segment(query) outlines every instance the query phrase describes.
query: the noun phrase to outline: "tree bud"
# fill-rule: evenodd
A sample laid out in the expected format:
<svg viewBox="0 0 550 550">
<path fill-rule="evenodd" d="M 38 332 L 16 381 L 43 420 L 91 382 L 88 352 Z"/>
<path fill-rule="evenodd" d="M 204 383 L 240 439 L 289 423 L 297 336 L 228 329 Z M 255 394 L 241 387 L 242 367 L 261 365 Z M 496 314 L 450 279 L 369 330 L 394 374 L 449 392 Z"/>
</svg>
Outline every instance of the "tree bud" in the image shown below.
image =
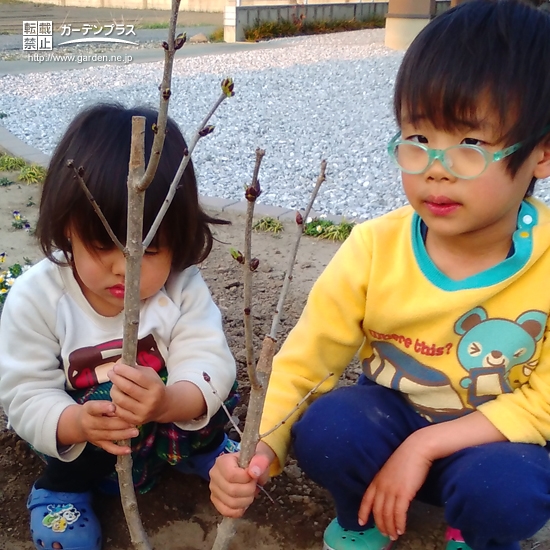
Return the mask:
<svg viewBox="0 0 550 550">
<path fill-rule="evenodd" d="M 221 86 L 223 92 L 227 97 L 231 97 L 235 95 L 234 91 L 234 82 L 232 78 L 227 78 L 222 81 Z"/>
<path fill-rule="evenodd" d="M 243 264 L 245 263 L 245 259 L 243 254 L 239 251 L 235 249 L 231 248 L 230 251 L 231 256 L 237 261 L 239 262 L 237 263 Z"/>
<path fill-rule="evenodd" d="M 216 126 L 211 125 L 207 125 L 209 126 L 206 126 L 199 131 L 199 135 L 200 137 L 204 137 L 208 135 L 214 131 L 215 127 Z"/>
<path fill-rule="evenodd" d="M 177 50 L 181 49 L 186 42 L 186 33 L 181 33 L 176 37 L 175 42 L 175 50 Z"/>
</svg>

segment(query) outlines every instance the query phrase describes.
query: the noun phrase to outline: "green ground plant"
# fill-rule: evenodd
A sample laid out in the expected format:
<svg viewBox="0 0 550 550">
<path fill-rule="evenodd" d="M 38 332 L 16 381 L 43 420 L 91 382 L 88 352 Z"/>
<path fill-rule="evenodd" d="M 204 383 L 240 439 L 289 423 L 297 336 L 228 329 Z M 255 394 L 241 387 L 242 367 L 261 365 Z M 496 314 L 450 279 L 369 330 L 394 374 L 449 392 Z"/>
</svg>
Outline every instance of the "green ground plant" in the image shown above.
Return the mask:
<svg viewBox="0 0 550 550">
<path fill-rule="evenodd" d="M 6 177 L 1 177 L 0 180 L 0 187 L 7 187 L 15 183 L 15 182 Z"/>
<path fill-rule="evenodd" d="M 136 25 L 136 29 L 166 29 L 170 26 L 168 21 L 165 22 L 156 22 L 144 23 Z"/>
<path fill-rule="evenodd" d="M 20 230 L 20 229 L 24 229 L 29 232 L 31 228 L 29 223 L 27 219 L 23 216 L 21 214 L 19 211 L 15 210 L 14 212 L 13 210 L 13 216 L 14 220 L 12 222 L 12 228 Z"/>
<path fill-rule="evenodd" d="M 21 169 L 19 177 L 19 180 L 25 183 L 30 184 L 42 183 L 44 180 L 47 172 L 45 168 L 41 166 L 37 165 L 29 165 L 25 164 Z"/>
<path fill-rule="evenodd" d="M 290 20 L 264 21 L 257 20 L 253 26 L 244 28 L 245 40 L 254 42 L 276 38 L 303 35 L 321 34 L 363 29 L 378 28 L 382 28 L 386 25 L 382 17 L 376 16 L 363 20 L 356 19 L 346 20 L 308 20 L 304 17 L 295 17 Z"/>
<path fill-rule="evenodd" d="M 224 28 L 222 27 L 218 27 L 210 34 L 208 38 L 210 42 L 217 43 L 225 42 L 224 41 Z"/>
<path fill-rule="evenodd" d="M 260 219 L 253 227 L 254 230 L 257 231 L 271 232 L 277 234 L 284 230 L 284 226 L 282 222 L 274 218 L 268 216 Z"/>
<path fill-rule="evenodd" d="M 356 223 L 354 222 L 343 221 L 339 223 L 335 223 L 330 220 L 319 218 L 310 219 L 304 225 L 304 234 L 309 236 L 341 242 L 347 239 Z M 269 232 L 277 234 L 284 230 L 284 224 L 275 218 L 267 216 L 257 221 L 253 227 L 255 231 Z"/>
<path fill-rule="evenodd" d="M 31 265 L 31 261 L 25 257 L 23 265 L 17 263 L 3 270 L 0 269 L 0 311 L 16 278 L 23 274 Z M 3 252 L 0 256 L 0 262 L 3 262 L 5 258 L 5 254 Z"/>
<path fill-rule="evenodd" d="M 335 241 L 343 241 L 347 239 L 356 223 L 352 222 L 343 221 L 340 223 L 335 223 L 329 220 L 323 219 L 315 218 L 310 221 L 305 223 L 304 230 L 304 234 L 310 236 Z"/>
<path fill-rule="evenodd" d="M 26 163 L 24 159 L 6 154 L 0 154 L 0 171 L 13 171 L 20 170 L 26 166 Z"/>
</svg>

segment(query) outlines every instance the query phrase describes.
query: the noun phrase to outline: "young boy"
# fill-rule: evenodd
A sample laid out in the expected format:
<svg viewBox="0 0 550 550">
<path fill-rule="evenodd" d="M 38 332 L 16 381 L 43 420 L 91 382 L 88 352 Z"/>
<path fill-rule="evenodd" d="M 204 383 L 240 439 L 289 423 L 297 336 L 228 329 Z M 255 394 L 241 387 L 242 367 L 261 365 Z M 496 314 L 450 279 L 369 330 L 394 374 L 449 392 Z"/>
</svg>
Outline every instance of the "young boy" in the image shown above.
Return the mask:
<svg viewBox="0 0 550 550">
<path fill-rule="evenodd" d="M 406 54 L 397 77 L 394 105 L 399 132 L 389 143 L 389 153 L 401 169 L 403 186 L 410 205 L 356 227 L 314 286 L 302 316 L 275 359 L 262 422 L 262 433 L 276 425 L 310 389 L 332 372 L 337 375 L 322 385 L 322 394 L 293 425 L 299 414 L 261 441 L 248 470 L 239 469 L 234 455 L 219 458 L 211 472 L 212 501 L 224 515 L 239 517 L 252 501 L 257 482 L 264 483 L 268 464 L 272 475 L 281 471 L 292 438 L 295 454 L 303 471 L 332 494 L 338 515 L 323 535 L 325 550 L 379 550 L 390 548 L 405 530 L 408 505 L 415 498 L 443 506 L 448 524 L 447 549 L 519 550 L 519 541 L 534 534 L 550 519 L 550 463 L 547 446 L 550 435 L 550 343 L 546 339 L 550 309 L 550 208 L 530 197 L 536 179 L 550 177 L 550 16 L 517 0 L 472 0 L 438 17 L 419 34 Z M 329 392 L 358 349 L 364 372 L 357 385 Z"/>
</svg>

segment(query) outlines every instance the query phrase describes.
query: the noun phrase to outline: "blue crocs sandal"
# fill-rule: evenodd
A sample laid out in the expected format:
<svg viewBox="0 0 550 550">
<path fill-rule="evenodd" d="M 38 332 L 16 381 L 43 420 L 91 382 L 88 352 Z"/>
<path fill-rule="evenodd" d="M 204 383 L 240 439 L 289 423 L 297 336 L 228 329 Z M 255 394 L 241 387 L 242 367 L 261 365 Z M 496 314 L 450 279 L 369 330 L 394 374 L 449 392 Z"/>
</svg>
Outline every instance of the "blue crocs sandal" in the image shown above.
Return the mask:
<svg viewBox="0 0 550 550">
<path fill-rule="evenodd" d="M 370 528 L 363 531 L 353 531 L 345 529 L 338 523 L 337 519 L 334 519 L 325 530 L 323 550 L 388 550 L 394 546 L 395 541 L 391 541 L 389 537 L 382 535 L 379 530 L 375 527 Z"/>
<path fill-rule="evenodd" d="M 224 439 L 220 445 L 214 450 L 204 453 L 199 453 L 190 457 L 175 465 L 174 468 L 182 473 L 198 475 L 207 481 L 210 481 L 209 471 L 213 466 L 216 458 L 222 454 L 227 454 L 237 452 L 240 450 L 240 444 L 228 438 L 227 434 L 224 434 Z"/>
<path fill-rule="evenodd" d="M 446 546 L 446 550 L 472 550 L 464 541 L 460 531 L 457 529 L 448 526 L 445 534 Z"/>
<path fill-rule="evenodd" d="M 55 550 L 54 543 L 64 550 L 101 550 L 101 530 L 99 522 L 93 511 L 91 504 L 92 496 L 91 492 L 79 493 L 57 492 L 33 488 L 26 503 L 31 515 L 30 522 L 31 533 L 36 550 Z"/>
</svg>

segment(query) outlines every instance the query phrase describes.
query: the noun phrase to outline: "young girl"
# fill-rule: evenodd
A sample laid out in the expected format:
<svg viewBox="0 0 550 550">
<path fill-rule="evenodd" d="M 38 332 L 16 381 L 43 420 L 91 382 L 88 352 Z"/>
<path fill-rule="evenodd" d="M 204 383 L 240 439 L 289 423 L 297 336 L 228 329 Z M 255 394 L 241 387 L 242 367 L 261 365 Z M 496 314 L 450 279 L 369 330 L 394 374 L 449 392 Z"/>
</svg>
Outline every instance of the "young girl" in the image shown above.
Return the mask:
<svg viewBox="0 0 550 550">
<path fill-rule="evenodd" d="M 115 456 L 132 453 L 134 461 L 133 475 L 136 488 L 143 493 L 150 488 L 166 462 L 187 473 L 195 473 L 206 478 L 216 456 L 232 446 L 223 430 L 226 419 L 218 398 L 203 377 L 205 371 L 230 409 L 236 405 L 235 365 L 222 329 L 221 316 L 195 264 L 205 259 L 211 250 L 212 236 L 208 223 L 226 223 L 209 217 L 200 208 L 193 165 L 187 165 L 172 203 L 152 244 L 145 251 L 141 270 L 139 343 L 136 368 L 121 364 L 125 260 L 121 251 L 115 247 L 67 164 L 69 160 L 84 170 L 83 178 L 121 243 L 126 237 L 127 182 L 132 116 L 146 116 L 146 151 L 149 156 L 157 113 L 147 109 L 126 109 L 118 105 L 97 105 L 77 115 L 54 152 L 43 188 L 36 234 L 46 257 L 16 281 L 6 301 L 0 324 L 0 400 L 15 431 L 47 459 L 44 473 L 35 483 L 28 500 L 33 541 L 37 549 L 100 550 L 102 532 L 91 506 L 91 489 L 116 491 Z M 178 127 L 170 120 L 158 170 L 146 194 L 144 214 L 144 236 L 148 231 L 165 198 L 186 146 Z M 115 441 L 132 438 L 131 447 L 118 446 Z"/>
<path fill-rule="evenodd" d="M 324 383 L 324 395 L 315 400 L 291 429 L 288 422 L 261 442 L 248 470 L 239 469 L 234 456 L 220 457 L 211 473 L 212 500 L 223 515 L 240 516 L 252 500 L 258 478 L 263 483 L 268 464 L 273 475 L 281 471 L 292 438 L 296 457 L 305 474 L 331 491 L 338 515 L 324 533 L 325 550 L 380 550 L 389 548 L 405 531 L 408 506 L 415 497 L 444 507 L 448 525 L 447 550 L 520 550 L 519 541 L 533 535 L 550 519 L 550 340 L 546 338 L 550 308 L 550 208 L 530 196 L 536 179 L 550 177 L 550 16 L 517 0 L 471 0 L 439 16 L 422 31 L 406 53 L 396 81 L 394 108 L 400 132 L 389 142 L 389 152 L 402 171 L 402 182 L 410 205 L 358 226 L 312 288 L 304 313 L 275 359 L 261 429 L 264 433 L 281 420 L 308 391 L 332 372 L 336 380 L 358 350 L 364 372 L 357 385 L 328 392 L 336 382 Z"/>
</svg>

